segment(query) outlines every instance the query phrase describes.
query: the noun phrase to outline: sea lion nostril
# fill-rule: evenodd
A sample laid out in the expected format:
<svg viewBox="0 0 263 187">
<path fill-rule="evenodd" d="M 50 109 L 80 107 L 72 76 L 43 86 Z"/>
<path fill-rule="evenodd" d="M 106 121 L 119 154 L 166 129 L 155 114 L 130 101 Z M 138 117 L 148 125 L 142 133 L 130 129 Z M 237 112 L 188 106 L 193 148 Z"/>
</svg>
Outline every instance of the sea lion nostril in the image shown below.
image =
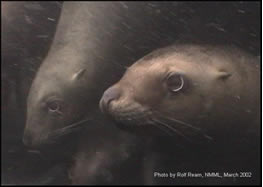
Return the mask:
<svg viewBox="0 0 263 187">
<path fill-rule="evenodd" d="M 120 91 L 121 90 L 115 87 L 110 87 L 112 88 L 107 89 L 104 93 L 100 101 L 100 108 L 104 113 L 105 111 L 108 107 L 109 103 L 113 100 L 115 100 L 119 98 L 121 93 Z"/>
</svg>

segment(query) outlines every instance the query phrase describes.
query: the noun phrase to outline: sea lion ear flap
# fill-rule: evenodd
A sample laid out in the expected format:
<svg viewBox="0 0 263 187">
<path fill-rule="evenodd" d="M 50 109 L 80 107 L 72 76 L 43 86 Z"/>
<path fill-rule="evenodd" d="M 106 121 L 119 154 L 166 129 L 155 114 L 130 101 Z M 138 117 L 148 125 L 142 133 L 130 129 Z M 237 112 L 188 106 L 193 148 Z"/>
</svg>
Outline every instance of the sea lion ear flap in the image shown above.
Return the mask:
<svg viewBox="0 0 263 187">
<path fill-rule="evenodd" d="M 219 70 L 217 74 L 217 78 L 222 80 L 226 80 L 227 79 L 231 76 L 232 76 L 232 74 L 224 70 Z"/>
<path fill-rule="evenodd" d="M 80 69 L 79 71 L 74 74 L 73 73 L 72 79 L 73 81 L 78 80 L 82 79 L 80 78 L 83 77 L 86 71 L 86 69 Z"/>
</svg>

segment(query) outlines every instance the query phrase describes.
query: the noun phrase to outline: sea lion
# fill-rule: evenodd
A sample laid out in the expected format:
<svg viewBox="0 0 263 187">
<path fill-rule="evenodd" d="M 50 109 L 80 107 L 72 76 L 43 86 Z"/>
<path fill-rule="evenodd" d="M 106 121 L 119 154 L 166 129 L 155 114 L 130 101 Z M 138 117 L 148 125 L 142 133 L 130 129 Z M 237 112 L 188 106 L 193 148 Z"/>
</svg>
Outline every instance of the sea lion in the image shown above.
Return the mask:
<svg viewBox="0 0 263 187">
<path fill-rule="evenodd" d="M 130 129 L 136 128 L 139 131 L 143 131 L 143 127 L 151 129 L 159 127 L 169 134 L 171 133 L 182 137 L 187 140 L 191 139 L 197 135 L 205 139 L 212 140 L 216 140 L 229 135 L 233 138 L 237 135 L 249 134 L 254 135 L 259 134 L 259 102 L 260 72 L 259 59 L 237 48 L 228 46 L 223 47 L 221 46 L 217 47 L 206 45 L 199 45 L 195 44 L 191 45 L 183 44 L 185 45 L 176 45 L 160 49 L 153 52 L 139 60 L 128 69 L 122 79 L 104 92 L 103 96 L 100 102 L 101 109 L 118 121 L 120 127 Z"/>
<path fill-rule="evenodd" d="M 123 163 L 128 162 L 132 155 L 139 153 L 138 149 L 133 148 L 137 140 L 132 136 L 110 125 L 104 121 L 99 111 L 98 104 L 101 95 L 105 89 L 120 78 L 121 74 L 125 69 L 125 64 L 130 61 L 132 63 L 134 57 L 133 52 L 138 55 L 148 49 L 146 48 L 130 51 L 123 47 L 127 43 L 131 40 L 135 41 L 132 34 L 127 35 L 128 30 L 135 34 L 143 30 L 142 28 L 135 31 L 129 27 L 135 24 L 140 27 L 147 19 L 137 24 L 137 20 L 129 19 L 118 15 L 135 14 L 131 11 L 128 11 L 125 3 L 101 3 L 81 2 L 77 3 L 65 2 L 62 9 L 60 19 L 56 31 L 55 37 L 49 52 L 38 71 L 29 92 L 27 103 L 27 116 L 23 140 L 24 144 L 31 148 L 44 150 L 50 152 L 51 159 L 59 158 L 60 161 L 64 160 L 68 161 L 71 169 L 70 179 L 73 184 L 93 184 L 118 183 L 119 181 L 112 176 L 109 180 L 105 180 L 114 171 L 118 174 L 122 174 L 123 170 L 119 171 Z M 138 9 L 141 14 L 144 6 L 136 8 L 136 3 L 131 3 L 127 8 Z M 135 175 L 131 176 L 127 179 L 128 174 L 125 174 L 126 183 L 133 183 Z M 96 149 L 103 153 L 103 158 L 97 156 Z M 133 166 L 138 167 L 132 162 L 129 172 L 131 171 Z M 82 157 L 87 153 L 90 157 Z M 120 181 L 122 177 L 116 176 Z M 111 45 L 114 40 L 116 45 Z M 101 128 L 106 125 L 109 128 Z M 134 42 L 133 45 L 138 44 L 138 42 Z M 85 174 L 84 169 L 89 172 Z M 123 53 L 119 53 L 121 48 Z M 109 20 L 105 21 L 106 16 Z M 114 134 L 115 139 L 111 138 Z M 148 15 L 148 19 L 152 18 Z"/>
<path fill-rule="evenodd" d="M 260 118 L 260 68 L 259 59 L 233 46 L 217 46 L 197 43 L 183 44 L 178 43 L 152 52 L 139 60 L 130 67 L 119 81 L 105 91 L 100 101 L 101 111 L 114 120 L 119 128 L 140 135 L 153 142 L 149 146 L 149 152 L 158 152 L 161 156 L 151 161 L 155 164 L 153 171 L 183 171 L 187 172 L 194 171 L 201 173 L 212 171 L 224 172 L 229 171 L 250 171 L 254 174 L 248 183 L 255 184 L 259 182 Z M 204 180 L 179 178 L 163 180 L 153 177 L 152 181 L 162 184 L 244 184 L 245 181 L 226 178 L 220 179 L 212 178 Z M 249 164 L 246 160 L 252 160 Z M 244 151 L 249 153 L 244 155 Z"/>
<path fill-rule="evenodd" d="M 189 27 L 190 23 L 186 24 L 184 20 L 177 19 L 177 17 L 195 17 L 199 20 L 198 16 L 192 16 L 193 11 L 186 12 L 181 10 L 181 3 L 173 2 L 162 3 L 144 2 L 109 2 L 105 3 L 89 2 L 64 2 L 62 11 L 55 37 L 50 50 L 39 70 L 33 83 L 29 93 L 27 110 L 27 118 L 24 136 L 24 143 L 29 146 L 36 148 L 45 145 L 50 145 L 57 142 L 68 133 L 75 132 L 85 126 L 93 124 L 100 125 L 109 125 L 100 121 L 89 121 L 93 116 L 100 118 L 101 116 L 95 112 L 99 100 L 101 95 L 105 89 L 119 79 L 124 71 L 126 66 L 131 64 L 137 59 L 156 48 L 167 45 L 175 41 L 180 36 L 174 33 L 182 33 L 186 30 L 192 31 Z M 97 176 L 101 171 L 106 169 L 109 171 L 115 167 L 119 167 L 122 163 L 116 162 L 116 155 L 123 156 L 122 152 L 117 145 L 112 150 L 111 141 L 111 134 L 121 133 L 116 130 L 104 128 L 104 130 L 109 133 L 109 136 L 100 136 L 103 129 L 99 129 L 94 131 L 86 131 L 81 139 L 81 145 L 86 141 L 96 141 L 101 138 L 108 144 L 105 160 L 103 161 L 94 154 L 83 160 L 83 152 L 89 152 L 94 147 L 88 147 L 82 146 L 78 150 L 80 160 L 76 158 L 73 176 L 73 183 L 83 184 L 100 182 L 99 180 L 91 180 L 92 176 Z M 206 33 L 213 33 L 212 36 L 222 36 L 220 31 L 209 26 L 200 32 L 207 37 Z M 120 140 L 115 142 L 128 143 L 133 142 L 133 138 L 119 134 Z M 94 166 L 92 173 L 87 173 L 88 179 L 83 175 L 83 168 L 77 166 L 85 166 L 89 167 Z M 104 163 L 111 163 L 112 168 L 108 167 L 106 168 L 94 167 Z M 74 141 L 78 134 L 72 138 L 68 138 L 69 141 Z M 191 37 L 196 37 L 199 33 L 193 34 L 191 31 Z M 58 149 L 48 147 L 48 150 L 55 151 Z M 103 144 L 96 144 L 100 148 L 104 148 Z M 62 141 L 63 145 L 68 146 L 67 142 Z M 84 141 L 83 136 L 88 138 Z M 220 42 L 223 39 L 219 37 Z M 129 171 L 126 169 L 121 171 Z"/>
<path fill-rule="evenodd" d="M 90 112 L 97 108 L 97 104 L 103 91 L 119 79 L 124 71 L 126 66 L 132 64 L 135 59 L 151 50 L 156 46 L 174 41 L 174 38 L 171 36 L 165 40 L 160 41 L 158 37 L 149 34 L 144 28 L 153 29 L 158 36 L 160 32 L 158 22 L 164 22 L 164 18 L 157 22 L 153 23 L 149 22 L 153 17 L 160 17 L 160 13 L 154 11 L 158 8 L 166 10 L 168 5 L 167 4 L 160 6 L 158 2 L 155 8 L 145 11 L 149 4 L 133 2 L 128 3 L 118 2 L 101 3 L 93 2 L 64 2 L 62 9 L 61 14 L 54 39 L 48 54 L 41 65 L 31 86 L 27 101 L 27 116 L 24 137 L 24 143 L 30 146 L 45 144 L 49 138 L 44 138 L 49 133 L 71 124 L 89 116 L 93 116 Z M 134 12 L 144 18 L 143 20 L 134 19 Z M 139 35 L 146 40 L 134 40 L 134 37 Z M 176 9 L 178 5 L 173 3 L 168 6 Z M 105 21 L 106 16 L 109 20 Z M 164 23 L 168 24 L 169 20 Z"/>
<path fill-rule="evenodd" d="M 122 163 L 119 158 L 130 158 L 122 155 L 132 154 L 134 149 L 130 149 L 131 145 L 137 141 L 131 136 L 114 128 L 96 128 L 101 125 L 108 126 L 108 122 L 96 121 L 92 118 L 104 118 L 97 112 L 99 99 L 104 90 L 120 78 L 126 67 L 132 63 L 141 56 L 157 47 L 168 44 L 178 38 L 174 33 L 178 25 L 171 26 L 171 22 L 176 15 L 170 14 L 168 10 L 180 9 L 177 3 L 127 2 L 109 2 L 105 3 L 89 2 L 64 2 L 53 42 L 47 56 L 38 71 L 31 87 L 27 101 L 27 116 L 23 140 L 24 144 L 31 148 L 38 149 L 44 147 L 51 152 L 51 156 L 55 157 L 55 151 L 59 154 L 58 158 L 65 157 L 65 150 L 75 157 L 71 175 L 72 183 L 82 184 L 101 183 L 105 175 L 101 171 L 108 170 L 109 174 L 113 168 L 119 167 Z M 102 160 L 98 158 L 94 149 L 92 142 L 96 142 L 96 150 L 104 148 L 106 152 Z M 135 177 L 128 174 L 126 169 L 117 173 L 125 173 L 126 183 L 130 183 L 126 176 Z M 86 169 L 93 168 L 92 172 L 83 175 L 83 165 Z M 84 130 L 87 125 L 91 128 L 80 136 L 79 132 Z M 111 140 L 112 134 L 120 139 L 119 141 Z M 118 142 L 122 145 L 112 147 L 112 142 Z M 87 151 L 90 158 L 81 159 Z M 121 148 L 126 146 L 128 150 L 123 153 Z M 103 140 L 108 144 L 106 145 L 97 143 Z M 107 163 L 107 168 L 102 168 L 97 166 L 104 167 L 103 163 Z M 77 132 L 70 137 L 65 135 L 73 133 Z M 69 150 L 71 146 L 78 150 Z M 105 130 L 107 135 L 101 136 Z M 165 25 L 170 25 L 164 31 Z M 67 149 L 60 151 L 63 146 Z M 154 31 L 149 34 L 148 29 Z M 74 146 L 76 140 L 79 145 Z M 116 180 L 112 179 L 106 182 L 111 182 Z"/>
</svg>

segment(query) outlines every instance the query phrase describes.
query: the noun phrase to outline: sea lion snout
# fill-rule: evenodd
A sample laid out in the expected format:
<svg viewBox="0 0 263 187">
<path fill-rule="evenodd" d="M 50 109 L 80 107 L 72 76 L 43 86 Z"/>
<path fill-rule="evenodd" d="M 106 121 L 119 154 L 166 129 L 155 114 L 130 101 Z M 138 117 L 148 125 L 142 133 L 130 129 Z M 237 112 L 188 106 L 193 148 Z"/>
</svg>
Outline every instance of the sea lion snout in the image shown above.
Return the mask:
<svg viewBox="0 0 263 187">
<path fill-rule="evenodd" d="M 111 87 L 105 91 L 100 101 L 100 107 L 101 111 L 105 113 L 105 112 L 109 110 L 109 106 L 110 102 L 119 98 L 121 94 L 121 90 L 119 88 L 115 87 Z"/>
</svg>

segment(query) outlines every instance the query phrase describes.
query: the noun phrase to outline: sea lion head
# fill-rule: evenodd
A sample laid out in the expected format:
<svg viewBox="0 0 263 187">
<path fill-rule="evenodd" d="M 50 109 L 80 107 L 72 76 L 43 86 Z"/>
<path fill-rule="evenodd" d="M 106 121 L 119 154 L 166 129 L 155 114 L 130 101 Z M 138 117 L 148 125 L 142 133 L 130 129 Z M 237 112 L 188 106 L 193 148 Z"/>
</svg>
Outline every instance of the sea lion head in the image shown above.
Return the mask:
<svg viewBox="0 0 263 187">
<path fill-rule="evenodd" d="M 185 140 L 194 140 L 195 137 L 199 140 L 212 141 L 214 135 L 222 133 L 226 134 L 231 133 L 233 129 L 239 129 L 234 127 L 246 112 L 240 112 L 240 105 L 245 101 L 245 96 L 242 92 L 242 86 L 246 81 L 241 84 L 242 79 L 236 72 L 233 60 L 229 57 L 229 53 L 222 50 L 213 51 L 211 47 L 203 47 L 192 45 L 185 45 L 180 47 L 176 46 L 172 46 L 157 50 L 144 57 L 129 67 L 120 81 L 105 91 L 100 103 L 101 110 L 115 120 L 120 128 L 138 133 L 150 135 L 174 135 Z"/>
<path fill-rule="evenodd" d="M 86 114 L 87 102 L 93 103 L 87 100 L 87 95 L 89 92 L 83 86 L 83 81 L 85 81 L 85 75 L 87 70 L 83 68 L 76 70 L 72 73 L 60 73 L 64 70 L 57 70 L 53 72 L 50 67 L 49 71 L 44 71 L 40 70 L 35 79 L 30 90 L 27 102 L 27 117 L 23 140 L 24 144 L 30 147 L 38 147 L 47 144 L 51 144 L 57 141 L 61 137 L 74 131 L 80 126 L 80 121 L 83 120 Z M 62 77 L 61 75 L 66 76 L 68 77 Z M 89 90 L 91 94 L 93 92 Z"/>
</svg>

